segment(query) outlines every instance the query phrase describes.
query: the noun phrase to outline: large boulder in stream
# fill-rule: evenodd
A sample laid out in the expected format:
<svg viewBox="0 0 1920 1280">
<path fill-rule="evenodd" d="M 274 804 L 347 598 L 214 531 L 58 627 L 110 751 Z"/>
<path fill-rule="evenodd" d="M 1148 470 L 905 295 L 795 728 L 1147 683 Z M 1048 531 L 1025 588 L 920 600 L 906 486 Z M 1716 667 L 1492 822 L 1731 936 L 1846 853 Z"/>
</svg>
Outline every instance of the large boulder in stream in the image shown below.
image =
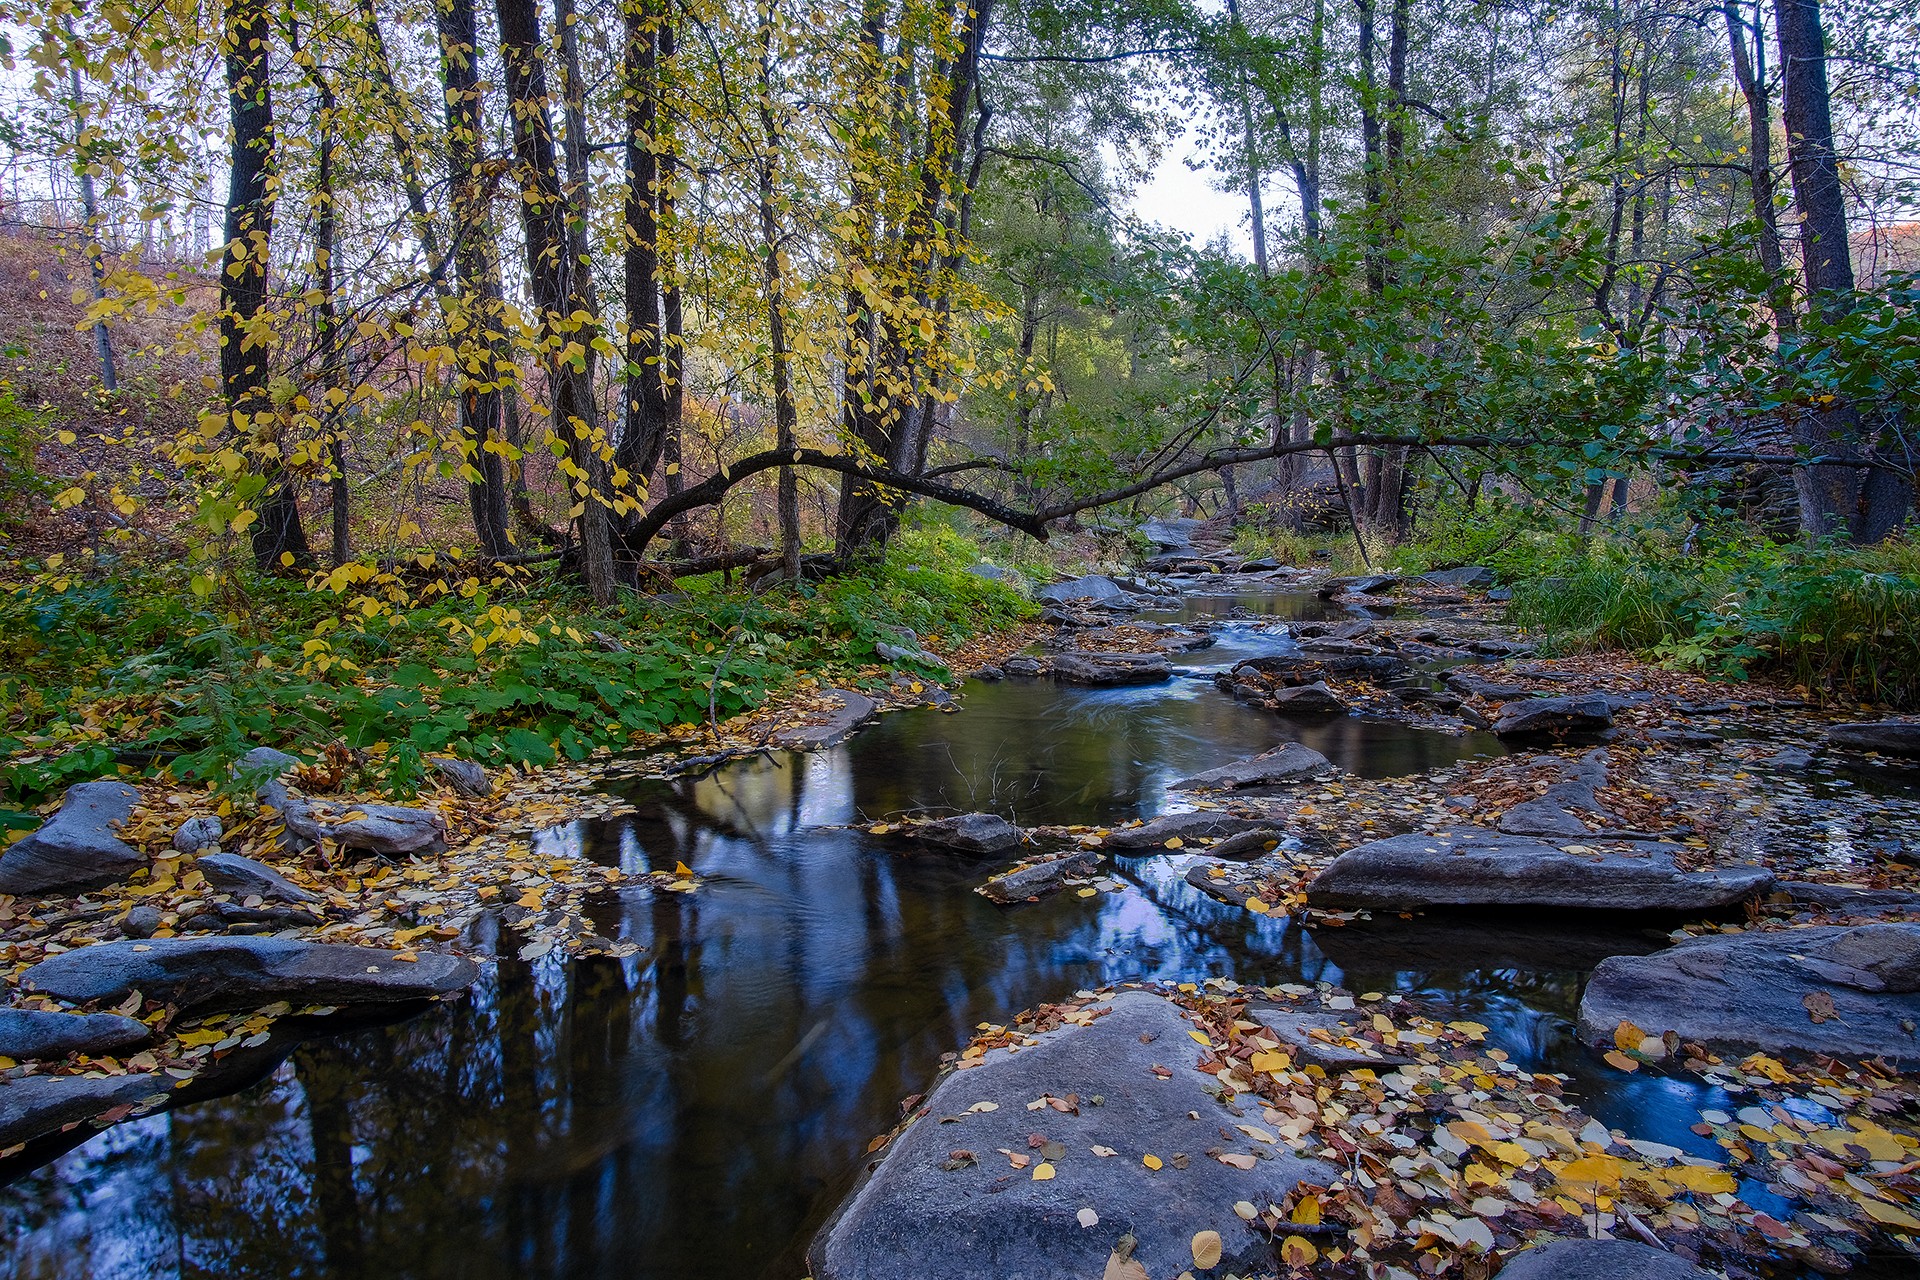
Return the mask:
<svg viewBox="0 0 1920 1280">
<path fill-rule="evenodd" d="M 1290 742 L 1258 756 L 1225 765 L 1170 784 L 1172 790 L 1235 790 L 1276 785 L 1318 777 L 1332 771 L 1335 767 L 1324 755 L 1302 744 Z"/>
<path fill-rule="evenodd" d="M 1721 910 L 1768 890 L 1773 883 L 1773 874 L 1759 867 L 1736 867 L 1689 873 L 1674 862 L 1680 847 L 1651 841 L 1612 841 L 1604 849 L 1585 844 L 1563 846 L 1552 841 L 1465 828 L 1448 834 L 1413 833 L 1361 845 L 1340 855 L 1308 885 L 1308 898 L 1315 906 L 1358 907 L 1400 911 L 1437 907 L 1532 908 L 1680 913 Z"/>
<path fill-rule="evenodd" d="M 1871 752 L 1900 757 L 1920 759 L 1920 720 L 1884 720 L 1833 725 L 1828 731 L 1828 741 L 1832 746 L 1852 751 Z"/>
<path fill-rule="evenodd" d="M 1212 1229 L 1226 1245 L 1217 1275 L 1271 1269 L 1274 1247 L 1234 1214 L 1235 1202 L 1278 1203 L 1303 1180 L 1328 1181 L 1334 1170 L 1238 1134 L 1233 1126 L 1246 1117 L 1230 1111 L 1206 1088 L 1218 1084 L 1197 1070 L 1202 1054 L 1179 1007 L 1148 992 L 1124 992 L 1086 1026 L 1065 1026 L 1016 1051 L 993 1049 L 975 1067 L 949 1075 L 927 1098 L 923 1116 L 908 1127 L 810 1245 L 807 1259 L 816 1280 L 1044 1280 L 1100 1276 L 1123 1234 L 1138 1241 L 1133 1257 L 1151 1277 L 1173 1277 L 1192 1269 L 1194 1234 Z M 1058 1098 L 1064 1108 L 1028 1109 L 1039 1098 Z M 1208 1155 L 1210 1150 L 1252 1165 L 1245 1170 Z M 1097 1217 L 1089 1227 L 1079 1215 L 1089 1208 Z M 1027 1166 L 1014 1168 L 1003 1148 Z"/>
<path fill-rule="evenodd" d="M 1194 840 L 1235 836 L 1245 832 L 1270 828 L 1271 820 L 1250 819 L 1216 811 L 1206 810 L 1165 815 L 1138 826 L 1113 830 L 1104 838 L 1103 846 L 1110 849 L 1159 851 L 1166 848 L 1170 839 L 1181 842 L 1170 847 L 1177 849 Z"/>
<path fill-rule="evenodd" d="M 1111 606 L 1129 604 L 1133 601 L 1133 595 L 1110 578 L 1103 575 L 1089 575 L 1063 582 L 1040 587 L 1033 594 L 1037 600 L 1050 603 L 1097 603 Z"/>
<path fill-rule="evenodd" d="M 1616 1028 L 1625 1020 L 1656 1037 L 1673 1030 L 1682 1039 L 1721 1053 L 1822 1054 L 1854 1058 L 1878 1055 L 1912 1064 L 1920 1056 L 1920 923 L 1880 923 L 1849 927 L 1829 926 L 1699 937 L 1647 956 L 1609 958 L 1595 968 L 1578 1009 L 1580 1034 L 1587 1043 L 1612 1045 Z"/>
<path fill-rule="evenodd" d="M 13 1146 L 57 1132 L 67 1126 L 92 1120 L 106 1123 L 134 1107 L 165 1103 L 175 1079 L 153 1073 L 101 1077 L 36 1075 L 0 1081 L 0 1149 Z"/>
<path fill-rule="evenodd" d="M 1099 856 L 1091 851 L 1079 850 L 1016 868 L 991 878 L 976 891 L 997 904 L 1006 905 L 1042 899 L 1064 888 L 1072 880 L 1092 876 L 1099 869 Z"/>
<path fill-rule="evenodd" d="M 215 937 L 108 942 L 64 952 L 30 967 L 21 976 L 21 988 L 78 1004 L 100 1001 L 118 1002 L 137 990 L 145 997 L 196 1012 L 253 1008 L 276 1001 L 333 1005 L 406 1002 L 461 990 L 478 978 L 477 966 L 464 958 L 422 950 L 413 961 L 385 949 L 274 938 Z"/>
<path fill-rule="evenodd" d="M 142 854 L 119 838 L 139 801 L 139 792 L 128 784 L 107 780 L 79 784 L 69 788 L 58 811 L 41 826 L 0 853 L 0 894 L 68 893 L 109 886 L 126 879 L 131 872 L 147 864 Z"/>
<path fill-rule="evenodd" d="M 1050 664 L 1051 675 L 1058 682 L 1094 687 L 1103 687 L 1155 683 L 1172 678 L 1172 666 L 1164 653 L 1141 654 L 1124 652 L 1108 653 L 1071 651 L 1055 655 Z"/>
<path fill-rule="evenodd" d="M 83 1014 L 31 1009 L 0 1009 L 0 1057 L 21 1061 L 59 1060 L 76 1053 L 94 1057 L 146 1047 L 153 1040 L 153 1030 L 140 1021 L 114 1014 Z"/>
</svg>

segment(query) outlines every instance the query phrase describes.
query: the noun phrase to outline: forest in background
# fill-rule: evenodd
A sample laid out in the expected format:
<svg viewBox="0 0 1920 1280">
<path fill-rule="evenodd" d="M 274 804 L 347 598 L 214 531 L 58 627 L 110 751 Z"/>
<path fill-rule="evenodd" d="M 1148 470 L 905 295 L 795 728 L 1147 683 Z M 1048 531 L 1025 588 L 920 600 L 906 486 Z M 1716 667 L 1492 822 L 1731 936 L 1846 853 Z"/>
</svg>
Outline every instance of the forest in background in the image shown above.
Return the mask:
<svg viewBox="0 0 1920 1280">
<path fill-rule="evenodd" d="M 7 358 L 0 427 L 12 521 L 6 548 L 6 778 L 14 804 L 115 763 L 208 775 L 247 742 L 339 740 L 371 752 L 402 789 L 430 750 L 541 764 L 742 709 L 802 673 L 869 663 L 896 627 L 953 641 L 1032 611 L 1019 593 L 964 572 L 980 556 L 1032 570 L 1128 559 L 1138 518 L 1168 511 L 1212 517 L 1247 549 L 1363 566 L 1487 562 L 1518 583 L 1516 614 L 1535 625 L 1729 675 L 1780 665 L 1821 695 L 1905 701 L 1920 695 L 1910 424 L 1920 389 L 1919 30 L 1899 4 L 1463 4 L 1425 0 L 1265 3 L 688 2 L 118 3 L 3 7 Z M 1245 200 L 1253 254 L 1191 242 L 1128 212 L 1148 172 L 1195 147 Z"/>
</svg>

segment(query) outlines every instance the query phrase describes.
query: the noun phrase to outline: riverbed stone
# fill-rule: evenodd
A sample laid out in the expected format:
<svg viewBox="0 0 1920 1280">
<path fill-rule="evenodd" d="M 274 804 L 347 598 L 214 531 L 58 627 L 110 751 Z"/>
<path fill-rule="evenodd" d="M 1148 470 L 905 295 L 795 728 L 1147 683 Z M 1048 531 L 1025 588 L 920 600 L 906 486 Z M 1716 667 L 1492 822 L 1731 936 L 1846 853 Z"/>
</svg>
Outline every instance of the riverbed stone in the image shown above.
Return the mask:
<svg viewBox="0 0 1920 1280">
<path fill-rule="evenodd" d="M 1562 765 L 1555 759 L 1558 778 L 1539 796 L 1512 806 L 1501 817 L 1497 825 L 1504 833 L 1539 836 L 1584 836 L 1590 833 L 1589 825 L 1575 810 L 1593 814 L 1597 819 L 1611 816 L 1600 803 L 1596 791 L 1607 784 L 1608 752 L 1603 748 L 1588 753 L 1578 761 Z"/>
<path fill-rule="evenodd" d="M 359 804 L 343 811 L 313 809 L 326 835 L 344 848 L 389 857 L 400 857 L 416 853 L 436 853 L 445 850 L 447 829 L 444 817 L 434 810 L 378 804 Z"/>
<path fill-rule="evenodd" d="M 1414 1060 L 1386 1049 L 1369 1038 L 1357 1022 L 1330 1011 L 1289 1008 L 1280 1005 L 1258 1004 L 1249 1007 L 1244 1016 L 1260 1024 L 1293 1053 L 1301 1064 L 1318 1066 L 1329 1072 L 1404 1066 Z"/>
<path fill-rule="evenodd" d="M 916 842 L 967 854 L 991 855 L 1016 847 L 1021 843 L 1024 834 L 1021 828 L 999 815 L 976 812 L 920 823 L 906 829 L 905 835 Z"/>
<path fill-rule="evenodd" d="M 1920 720 L 1884 720 L 1833 725 L 1828 731 L 1828 741 L 1833 746 L 1852 751 L 1868 751 L 1907 758 L 1920 759 Z"/>
<path fill-rule="evenodd" d="M 1231 1126 L 1244 1120 L 1208 1091 L 1191 1025 L 1173 1003 L 1147 992 L 1124 992 L 1087 1026 L 1065 1026 L 1016 1051 L 990 1049 L 978 1066 L 949 1075 L 927 1098 L 924 1116 L 905 1130 L 808 1248 L 808 1260 L 816 1280 L 986 1280 L 1055 1280 L 1059 1277 L 1099 1277 L 1123 1234 L 1138 1240 L 1133 1257 L 1151 1277 L 1174 1277 L 1193 1267 L 1192 1241 L 1196 1231 L 1215 1230 L 1227 1247 L 1217 1274 L 1249 1273 L 1272 1262 L 1272 1246 L 1234 1215 L 1235 1202 L 1278 1203 L 1303 1180 L 1325 1181 L 1335 1171 L 1238 1134 Z M 1224 1154 L 1267 1154 L 1246 1171 L 1204 1154 L 1217 1148 Z M 1069 1111 L 1027 1109 L 1041 1096 L 1072 1100 Z M 999 1147 L 1030 1158 L 1028 1169 L 1012 1169 Z M 1096 1208 L 1098 1225 L 1083 1229 L 1076 1217 L 1086 1207 Z M 1043 1159 L 1054 1171 L 1051 1180 L 1031 1177 Z M 1165 1163 L 1156 1171 L 1141 1162 L 1149 1152 Z M 1091 1154 L 1096 1145 L 1116 1150 L 1110 1159 Z"/>
<path fill-rule="evenodd" d="M 1770 889 L 1772 873 L 1757 867 L 1733 867 L 1700 872 L 1683 871 L 1674 862 L 1680 847 L 1651 841 L 1609 842 L 1604 850 L 1583 843 L 1569 848 L 1548 840 L 1463 828 L 1446 834 L 1415 833 L 1363 844 L 1340 855 L 1308 885 L 1308 898 L 1316 905 L 1405 911 L 1434 907 L 1544 907 L 1564 909 L 1660 912 L 1699 912 L 1725 908 Z"/>
<path fill-rule="evenodd" d="M 139 939 L 150 938 L 164 923 L 165 915 L 159 908 L 146 904 L 140 904 L 129 909 L 121 920 L 121 930 L 127 937 Z"/>
<path fill-rule="evenodd" d="M 1632 1241 L 1579 1239 L 1555 1241 L 1523 1250 L 1510 1259 L 1500 1273 L 1501 1280 L 1720 1280 L 1716 1275 L 1671 1252 Z"/>
<path fill-rule="evenodd" d="M 812 723 L 785 728 L 774 735 L 770 744 L 783 749 L 804 751 L 830 748 L 845 742 L 858 728 L 877 713 L 877 704 L 865 695 L 855 691 L 835 688 L 825 691 L 823 696 L 830 704 Z"/>
<path fill-rule="evenodd" d="M 1291 742 L 1257 756 L 1208 770 L 1171 784 L 1170 789 L 1187 791 L 1204 790 L 1235 790 L 1276 785 L 1318 777 L 1335 770 L 1333 764 L 1322 754 L 1303 744 Z"/>
<path fill-rule="evenodd" d="M 1613 723 L 1613 706 L 1605 694 L 1584 694 L 1569 696 L 1518 700 L 1504 704 L 1492 727 L 1496 735 L 1509 738 L 1534 737 L 1577 738 L 1598 735 L 1610 729 Z"/>
<path fill-rule="evenodd" d="M 224 833 L 221 819 L 214 814 L 189 819 L 182 823 L 171 838 L 171 847 L 183 853 L 197 853 L 203 849 L 217 847 Z"/>
<path fill-rule="evenodd" d="M 1417 580 L 1424 585 L 1464 587 L 1484 589 L 1493 587 L 1497 580 L 1494 571 L 1484 566 L 1471 565 L 1431 571 L 1419 575 Z"/>
<path fill-rule="evenodd" d="M 140 1021 L 114 1014 L 76 1014 L 57 1011 L 25 1009 L 0 1009 L 0 1056 L 18 1061 L 46 1061 L 63 1059 L 76 1052 L 94 1057 L 141 1048 L 153 1042 L 153 1030 Z"/>
<path fill-rule="evenodd" d="M 174 1081 L 170 1077 L 155 1075 L 130 1075 L 102 1077 L 37 1075 L 0 1080 L 0 1147 L 8 1147 L 57 1132 L 71 1124 L 97 1119 L 121 1107 L 164 1102 Z"/>
<path fill-rule="evenodd" d="M 0 895 L 77 892 L 116 884 L 147 863 L 142 854 L 119 838 L 139 799 L 139 791 L 123 782 L 106 780 L 78 784 L 69 788 L 58 811 L 37 829 L 0 853 Z"/>
<path fill-rule="evenodd" d="M 978 891 L 1001 906 L 1046 897 L 1063 888 L 1069 880 L 1094 875 L 1099 865 L 1098 855 L 1082 849 L 1057 858 L 1020 867 L 989 879 Z"/>
<path fill-rule="evenodd" d="M 1824 926 L 1693 938 L 1649 956 L 1609 958 L 1596 968 L 1581 999 L 1580 1034 L 1589 1043 L 1610 1042 L 1618 1023 L 1629 1020 L 1652 1036 L 1670 1031 L 1716 1052 L 1881 1056 L 1913 1063 L 1920 1057 L 1920 923 L 1877 923 L 1855 926 Z"/>
<path fill-rule="evenodd" d="M 1274 711 L 1284 715 L 1324 715 L 1345 714 L 1349 708 L 1323 680 L 1309 684 L 1277 688 L 1268 695 L 1268 701 Z"/>
<path fill-rule="evenodd" d="M 1132 600 L 1131 594 L 1105 575 L 1087 575 L 1062 582 L 1041 587 L 1034 592 L 1035 599 L 1051 603 L 1084 602 L 1114 603 Z"/>
<path fill-rule="evenodd" d="M 1247 831 L 1270 828 L 1271 822 L 1246 818 L 1211 810 L 1162 815 L 1140 826 L 1113 830 L 1104 838 L 1104 846 L 1111 849 L 1157 851 L 1164 848 L 1168 840 L 1179 838 L 1183 844 L 1200 839 L 1230 837 Z"/>
<path fill-rule="evenodd" d="M 1399 583 L 1400 579 L 1397 575 L 1370 574 L 1353 577 L 1336 577 L 1327 579 L 1320 587 L 1318 593 L 1323 599 L 1343 594 L 1375 595 L 1386 592 Z"/>
<path fill-rule="evenodd" d="M 316 903 L 322 900 L 317 895 L 301 888 L 265 864 L 239 855 L 220 853 L 200 857 L 194 864 L 216 891 L 299 904 Z"/>
<path fill-rule="evenodd" d="M 206 1011 L 253 1008 L 278 1000 L 324 1004 L 390 1003 L 421 999 L 466 988 L 479 974 L 468 959 L 424 950 L 411 962 L 385 949 L 274 938 L 216 937 L 102 943 L 65 952 L 30 967 L 21 976 L 22 988 L 76 1004 L 121 1000 L 134 991 L 185 1010 Z"/>
<path fill-rule="evenodd" d="M 1095 687 L 1106 687 L 1154 683 L 1171 678 L 1173 668 L 1165 654 L 1075 652 L 1056 654 L 1051 663 L 1051 674 L 1058 682 Z"/>
</svg>

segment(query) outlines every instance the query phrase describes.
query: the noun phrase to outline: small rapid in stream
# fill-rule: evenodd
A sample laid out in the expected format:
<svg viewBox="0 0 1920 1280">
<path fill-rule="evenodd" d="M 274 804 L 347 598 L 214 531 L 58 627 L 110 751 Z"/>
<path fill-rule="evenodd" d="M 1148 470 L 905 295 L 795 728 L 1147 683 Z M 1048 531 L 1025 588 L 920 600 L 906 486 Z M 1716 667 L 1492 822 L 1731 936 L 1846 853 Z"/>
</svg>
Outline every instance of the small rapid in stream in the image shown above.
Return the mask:
<svg viewBox="0 0 1920 1280">
<path fill-rule="evenodd" d="M 1571 1020 L 1586 972 L 1605 954 L 1651 951 L 1659 940 L 1632 929 L 1593 938 L 1561 924 L 1388 921 L 1314 930 L 1219 904 L 1184 883 L 1182 855 L 1113 858 L 1106 891 L 1001 909 L 972 891 L 991 867 L 870 837 L 862 824 L 910 809 L 991 810 L 1022 823 L 1118 823 L 1161 810 L 1169 781 L 1299 739 L 1362 777 L 1407 776 L 1501 748 L 1489 735 L 1453 737 L 1355 717 L 1293 722 L 1231 700 L 1209 677 L 1239 660 L 1292 647 L 1271 621 L 1324 615 L 1321 601 L 1300 595 L 1193 598 L 1175 618 L 1214 619 L 1215 647 L 1173 659 L 1182 673 L 1166 685 L 1090 690 L 1039 681 L 969 682 L 957 714 L 928 708 L 888 715 L 836 750 L 745 758 L 698 779 L 609 781 L 639 811 L 551 831 L 541 839 L 631 871 L 691 865 L 703 880 L 696 893 L 611 892 L 592 913 L 600 935 L 644 948 L 628 959 L 516 960 L 510 932 L 479 939 L 502 956 L 470 994 L 409 1021 L 310 1041 L 249 1089 L 115 1127 L 0 1191 L 0 1271 L 23 1280 L 146 1280 L 163 1277 L 673 1277 L 683 1280 L 803 1275 L 803 1244 L 852 1183 L 873 1140 L 980 1025 L 1105 982 L 1157 979 L 1316 983 L 1443 998 L 1525 1067 L 1568 1072 L 1583 1105 L 1609 1125 L 1706 1155 L 1718 1149 L 1686 1129 L 1716 1094 L 1675 1080 L 1607 1073 L 1572 1041 Z M 1237 607 L 1266 617 L 1224 622 Z"/>
</svg>

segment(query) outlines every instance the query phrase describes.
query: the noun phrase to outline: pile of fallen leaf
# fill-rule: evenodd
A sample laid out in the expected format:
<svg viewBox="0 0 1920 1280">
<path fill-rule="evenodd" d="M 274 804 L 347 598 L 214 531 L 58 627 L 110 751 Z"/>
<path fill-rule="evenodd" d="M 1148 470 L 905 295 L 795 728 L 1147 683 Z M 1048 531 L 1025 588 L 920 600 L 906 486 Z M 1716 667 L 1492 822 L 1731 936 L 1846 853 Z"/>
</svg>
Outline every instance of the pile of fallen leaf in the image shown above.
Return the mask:
<svg viewBox="0 0 1920 1280">
<path fill-rule="evenodd" d="M 1261 1149 L 1316 1158 L 1344 1170 L 1325 1184 L 1303 1184 L 1281 1202 L 1232 1206 L 1247 1228 L 1272 1244 L 1278 1273 L 1394 1280 L 1449 1274 L 1486 1277 L 1501 1258 L 1553 1238 L 1611 1237 L 1639 1240 L 1748 1278 L 1781 1263 L 1841 1273 L 1869 1252 L 1920 1255 L 1920 1105 L 1913 1083 L 1874 1066 L 1822 1062 L 1798 1074 L 1764 1054 L 1729 1064 L 1691 1045 L 1676 1059 L 1733 1095 L 1755 1098 L 1733 1114 L 1707 1109 L 1695 1131 L 1720 1142 L 1726 1164 L 1607 1128 L 1580 1109 L 1564 1076 L 1526 1071 L 1488 1042 L 1485 1024 L 1455 1019 L 1398 994 L 1352 994 L 1324 985 L 1244 986 L 1218 978 L 1164 992 L 1191 1011 L 1209 1091 L 1245 1122 L 1235 1126 Z M 1298 1060 L 1294 1049 L 1245 1014 L 1255 1001 L 1341 1015 L 1345 1032 L 1313 1034 L 1333 1044 L 1412 1061 L 1332 1073 Z M 1027 1044 L 1057 1027 L 1087 1024 L 1104 1013 L 1112 989 L 1041 1007 L 1006 1025 L 986 1025 L 964 1051 L 945 1060 L 949 1070 L 974 1067 L 993 1049 Z M 1666 1045 L 1623 1023 L 1613 1054 L 1631 1069 L 1673 1057 Z M 1147 1155 L 1149 1167 L 1213 1158 L 1247 1167 L 1260 1157 L 1219 1150 Z M 1205 1267 L 1220 1243 L 1195 1238 L 1196 1266 Z M 1029 1106 L 1068 1109 L 1078 1100 L 1041 1098 Z M 1002 1153 L 1019 1168 L 1046 1151 Z M 1768 1196 L 1789 1202 L 1786 1211 L 1755 1204 Z"/>
</svg>

